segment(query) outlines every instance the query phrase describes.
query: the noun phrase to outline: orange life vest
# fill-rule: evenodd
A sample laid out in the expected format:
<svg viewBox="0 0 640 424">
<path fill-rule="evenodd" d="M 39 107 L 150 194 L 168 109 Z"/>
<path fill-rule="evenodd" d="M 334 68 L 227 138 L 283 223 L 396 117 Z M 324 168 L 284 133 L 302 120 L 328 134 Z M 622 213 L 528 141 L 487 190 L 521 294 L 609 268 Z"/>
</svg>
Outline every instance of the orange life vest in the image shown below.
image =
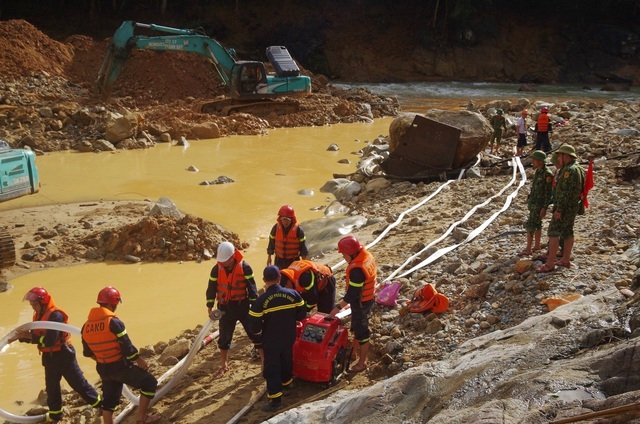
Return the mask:
<svg viewBox="0 0 640 424">
<path fill-rule="evenodd" d="M 60 351 L 63 345 L 70 345 L 70 334 L 66 332 L 61 332 L 60 337 L 56 340 L 52 346 L 47 347 L 43 347 L 40 341 L 45 337 L 47 330 L 43 329 L 37 329 L 32 332 L 39 337 L 38 350 L 43 353 Z M 68 316 L 64 311 L 58 308 L 52 300 L 50 300 L 42 316 L 38 318 L 37 312 L 34 312 L 33 317 L 33 321 L 48 321 L 52 313 L 56 311 L 62 313 L 64 320 L 64 324 L 68 324 Z"/>
<path fill-rule="evenodd" d="M 293 282 L 295 290 L 301 293 L 311 290 L 316 280 L 317 282 L 317 288 L 318 292 L 324 290 L 332 274 L 331 270 L 328 266 L 315 263 L 315 262 L 307 260 L 299 260 L 294 262 L 286 269 L 280 271 L 283 273 Z M 303 273 L 309 271 L 311 271 L 313 275 L 313 279 L 310 285 L 306 287 L 300 286 L 300 278 Z"/>
<path fill-rule="evenodd" d="M 112 363 L 119 360 L 123 357 L 120 345 L 118 341 L 117 335 L 110 331 L 110 323 L 112 318 L 116 316 L 115 313 L 106 308 L 101 307 L 97 307 L 90 310 L 89 316 L 82 329 L 82 338 L 87 343 L 94 354 L 97 362 L 102 363 Z"/>
<path fill-rule="evenodd" d="M 228 303 L 231 301 L 239 301 L 247 298 L 247 286 L 246 282 L 247 276 L 244 276 L 242 256 L 239 251 L 234 252 L 235 264 L 231 272 L 228 275 L 224 266 L 218 263 L 217 284 L 217 291 L 216 296 L 218 303 L 223 305 Z M 252 276 L 248 276 L 250 279 Z"/>
<path fill-rule="evenodd" d="M 289 259 L 300 258 L 300 241 L 297 237 L 298 229 L 298 224 L 292 223 L 287 233 L 285 233 L 283 226 L 278 222 L 276 227 L 275 244 L 275 255 L 280 258 Z"/>
<path fill-rule="evenodd" d="M 549 115 L 545 113 L 541 113 L 538 118 L 537 123 L 537 131 L 540 132 L 547 132 L 549 129 Z"/>
<path fill-rule="evenodd" d="M 376 264 L 372 254 L 363 248 L 353 260 L 349 264 L 346 270 L 347 289 L 348 291 L 349 285 L 353 285 L 350 278 L 350 272 L 355 268 L 361 268 L 365 275 L 365 281 L 362 286 L 361 291 L 361 302 L 365 302 L 373 299 L 377 274 Z"/>
</svg>

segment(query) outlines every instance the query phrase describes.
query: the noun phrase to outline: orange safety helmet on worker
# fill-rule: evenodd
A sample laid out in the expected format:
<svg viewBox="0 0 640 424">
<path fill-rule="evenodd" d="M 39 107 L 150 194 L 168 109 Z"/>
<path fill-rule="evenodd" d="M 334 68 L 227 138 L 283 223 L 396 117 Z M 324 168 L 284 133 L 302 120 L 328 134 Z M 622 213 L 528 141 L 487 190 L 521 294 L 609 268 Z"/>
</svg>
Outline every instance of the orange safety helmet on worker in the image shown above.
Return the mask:
<svg viewBox="0 0 640 424">
<path fill-rule="evenodd" d="M 89 347 L 95 356 L 96 361 L 100 363 L 113 363 L 123 358 L 122 352 L 117 335 L 110 331 L 110 325 L 112 318 L 116 316 L 114 312 L 102 305 L 116 305 L 123 302 L 122 301 L 119 291 L 113 287 L 109 286 L 102 289 L 99 293 L 97 298 L 97 302 L 101 307 L 91 309 L 88 318 L 82 329 L 82 337 Z"/>
<path fill-rule="evenodd" d="M 68 324 L 68 317 L 66 313 L 56 306 L 50 294 L 42 287 L 34 287 L 26 293 L 23 299 L 24 301 L 37 302 L 42 306 L 40 312 L 34 310 L 33 317 L 33 321 L 49 321 L 51 314 L 57 311 L 63 315 L 63 324 Z M 64 344 L 71 345 L 70 334 L 66 332 L 61 332 L 59 337 L 56 340 L 53 345 L 46 347 L 43 344 L 43 340 L 46 334 L 47 330 L 43 329 L 36 329 L 31 331 L 38 337 L 38 341 L 37 345 L 38 349 L 41 353 L 60 351 Z"/>
<path fill-rule="evenodd" d="M 243 262 L 243 255 L 229 242 L 223 242 L 218 246 L 217 257 L 218 262 L 217 277 L 217 287 L 216 298 L 219 304 L 225 305 L 231 301 L 239 301 L 247 298 L 247 277 L 244 273 Z M 221 265 L 221 262 L 227 262 L 231 258 L 235 258 L 235 263 L 231 272 L 227 273 L 225 267 Z M 249 278 L 253 278 L 252 274 Z"/>
<path fill-rule="evenodd" d="M 352 259 L 346 270 L 347 290 L 349 285 L 353 285 L 350 278 L 350 272 L 355 268 L 361 268 L 365 276 L 365 280 L 361 288 L 361 302 L 365 302 L 373 299 L 374 295 L 377 272 L 374 258 L 354 236 L 346 236 L 339 241 L 338 246 L 338 252 L 350 256 Z"/>
</svg>

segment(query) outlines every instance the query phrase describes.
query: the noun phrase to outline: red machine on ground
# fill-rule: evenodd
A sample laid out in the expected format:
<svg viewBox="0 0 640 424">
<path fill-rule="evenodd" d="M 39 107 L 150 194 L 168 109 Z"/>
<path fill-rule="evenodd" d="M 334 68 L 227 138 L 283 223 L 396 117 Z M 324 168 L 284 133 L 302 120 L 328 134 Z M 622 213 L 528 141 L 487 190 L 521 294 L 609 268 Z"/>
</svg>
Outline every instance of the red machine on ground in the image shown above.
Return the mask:
<svg viewBox="0 0 640 424">
<path fill-rule="evenodd" d="M 331 385 L 339 379 L 343 372 L 347 370 L 351 352 L 348 346 L 348 331 L 341 324 L 338 318 L 330 318 L 325 314 L 317 313 L 311 317 L 305 319 L 298 323 L 297 336 L 293 349 L 293 373 L 296 378 L 312 382 L 324 383 Z"/>
</svg>

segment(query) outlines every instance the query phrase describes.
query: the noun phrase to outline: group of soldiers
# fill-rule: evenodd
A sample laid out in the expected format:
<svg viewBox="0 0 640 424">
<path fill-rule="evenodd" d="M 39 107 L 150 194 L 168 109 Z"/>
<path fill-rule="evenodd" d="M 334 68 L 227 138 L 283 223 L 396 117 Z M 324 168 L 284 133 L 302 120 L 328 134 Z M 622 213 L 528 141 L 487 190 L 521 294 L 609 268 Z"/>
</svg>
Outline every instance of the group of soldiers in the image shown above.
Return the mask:
<svg viewBox="0 0 640 424">
<path fill-rule="evenodd" d="M 309 260 L 304 233 L 296 221 L 294 209 L 284 205 L 279 212 L 277 222 L 271 232 L 266 266 L 263 271 L 264 293 L 259 295 L 251 266 L 244 259 L 242 253 L 229 242 L 221 242 L 217 249 L 216 263 L 211 270 L 206 295 L 206 304 L 209 316 L 219 318 L 219 335 L 220 367 L 213 377 L 218 378 L 229 370 L 228 355 L 237 321 L 241 323 L 261 358 L 263 374 L 267 384 L 268 402 L 261 408 L 269 413 L 280 409 L 283 392 L 293 387 L 293 346 L 296 336 L 296 325 L 314 309 L 333 319 L 343 308 L 350 307 L 352 318 L 351 330 L 354 334 L 354 353 L 358 361 L 351 370 L 355 372 L 366 370 L 370 334 L 368 322 L 372 306 L 377 273 L 374 258 L 354 236 L 345 236 L 338 243 L 338 250 L 348 264 L 346 272 L 346 294 L 339 303 L 335 303 L 336 283 L 330 267 Z M 161 417 L 147 413 L 155 394 L 158 380 L 148 371 L 147 364 L 129 338 L 124 323 L 114 314 L 122 299 L 118 290 L 108 285 L 100 291 L 97 298 L 98 307 L 92 308 L 82 330 L 83 355 L 94 359 L 102 382 L 102 397 L 86 379 L 77 362 L 75 350 L 70 341 L 70 335 L 62 330 L 44 329 L 17 332 L 10 340 L 36 344 L 42 356 L 48 404 L 47 421 L 57 422 L 63 418 L 61 383 L 62 377 L 91 406 L 102 410 L 103 424 L 114 423 L 113 414 L 120 402 L 124 383 L 141 391 L 137 423 L 156 423 Z M 24 297 L 34 311 L 33 320 L 68 323 L 68 315 L 55 304 L 52 296 L 42 287 L 33 287 Z"/>
<path fill-rule="evenodd" d="M 571 267 L 571 254 L 574 243 L 574 224 L 577 215 L 584 212 L 585 182 L 585 171 L 577 162 L 577 156 L 575 150 L 572 146 L 565 144 L 552 154 L 551 161 L 556 169 L 555 174 L 546 165 L 547 154 L 541 150 L 537 150 L 530 154 L 535 171 L 531 184 L 531 189 L 527 201 L 529 215 L 524 225 L 527 235 L 527 243 L 525 249 L 518 254 L 521 256 L 532 255 L 542 249 L 541 244 L 542 221 L 549 207 L 553 204 L 548 231 L 549 242 L 547 253 L 540 255 L 546 262 L 535 270 L 539 273 L 546 273 L 554 271 L 556 266 Z"/>
</svg>

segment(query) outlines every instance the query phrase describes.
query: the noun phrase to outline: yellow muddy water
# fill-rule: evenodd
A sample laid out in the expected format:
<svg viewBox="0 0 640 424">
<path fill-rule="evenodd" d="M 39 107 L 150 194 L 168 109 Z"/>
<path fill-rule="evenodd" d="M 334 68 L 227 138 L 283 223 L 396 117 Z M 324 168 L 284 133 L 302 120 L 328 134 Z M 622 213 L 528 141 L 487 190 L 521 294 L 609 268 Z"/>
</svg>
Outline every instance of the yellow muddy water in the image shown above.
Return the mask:
<svg viewBox="0 0 640 424">
<path fill-rule="evenodd" d="M 267 237 L 280 205 L 289 204 L 293 206 L 299 221 L 323 217 L 323 211 L 311 209 L 326 206 L 334 199 L 332 195 L 320 192 L 319 188 L 336 173 L 353 173 L 359 157 L 353 154 L 379 135 L 387 135 L 391 117 L 369 124 L 344 124 L 322 127 L 271 130 L 267 136 L 236 136 L 214 140 L 192 141 L 188 147 L 161 144 L 149 150 L 109 153 L 52 153 L 36 158 L 42 185 L 40 193 L 0 203 L 0 222 L 2 211 L 33 206 L 107 200 L 156 200 L 161 197 L 169 197 L 183 213 L 189 213 L 217 223 L 236 233 L 252 245 L 243 254 L 258 276 L 266 262 Z M 108 284 L 120 289 L 124 303 L 118 308 L 118 316 L 126 323 L 131 340 L 139 347 L 171 339 L 185 329 L 191 329 L 206 321 L 205 292 L 209 273 L 214 261 L 201 263 L 117 264 L 98 263 L 33 272 L 10 281 L 14 289 L 0 295 L 0 338 L 18 325 L 31 321 L 32 312 L 28 302 L 21 302 L 25 292 L 37 284 L 46 287 L 70 317 L 70 324 L 80 327 L 95 303 L 97 292 Z M 44 375 L 35 346 L 15 342 L 0 355 L 0 408 L 15 414 L 23 413 L 31 407 L 40 390 L 44 389 Z M 91 383 L 97 381 L 93 362 L 82 357 L 79 337 L 72 337 L 80 364 Z M 233 184 L 202 186 L 199 182 L 214 180 L 222 174 L 236 180 Z M 314 194 L 305 196 L 296 193 L 304 189 L 312 190 Z M 339 151 L 326 151 L 331 143 L 339 145 Z M 198 172 L 187 171 L 190 166 L 197 167 Z M 348 159 L 350 164 L 337 163 L 342 159 Z"/>
</svg>

